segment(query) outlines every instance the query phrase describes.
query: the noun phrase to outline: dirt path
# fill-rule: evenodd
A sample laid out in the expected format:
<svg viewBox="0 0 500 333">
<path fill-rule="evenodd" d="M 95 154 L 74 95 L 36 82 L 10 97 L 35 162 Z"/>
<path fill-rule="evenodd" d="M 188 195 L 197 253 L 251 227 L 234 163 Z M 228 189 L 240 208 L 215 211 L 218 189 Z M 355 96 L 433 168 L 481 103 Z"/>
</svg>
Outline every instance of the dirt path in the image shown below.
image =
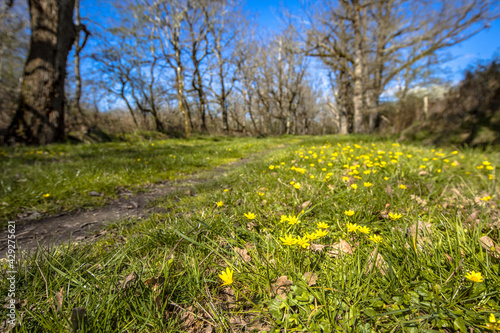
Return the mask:
<svg viewBox="0 0 500 333">
<path fill-rule="evenodd" d="M 31 251 L 40 246 L 48 246 L 57 245 L 70 241 L 90 241 L 100 237 L 105 233 L 101 231 L 103 226 L 111 222 L 129 218 L 147 217 L 151 213 L 163 211 L 160 207 L 150 207 L 151 202 L 178 191 L 187 191 L 198 185 L 223 177 L 228 169 L 240 166 L 274 150 L 284 148 L 284 144 L 272 149 L 247 156 L 237 161 L 216 167 L 212 169 L 193 174 L 189 178 L 178 181 L 167 181 L 163 183 L 154 184 L 147 188 L 148 192 L 134 195 L 130 192 L 122 192 L 118 200 L 104 207 L 82 212 L 65 213 L 34 220 L 26 220 L 16 221 L 15 227 L 16 243 L 16 250 Z M 5 257 L 8 245 L 7 232 L 3 232 L 0 236 L 0 259 Z"/>
</svg>

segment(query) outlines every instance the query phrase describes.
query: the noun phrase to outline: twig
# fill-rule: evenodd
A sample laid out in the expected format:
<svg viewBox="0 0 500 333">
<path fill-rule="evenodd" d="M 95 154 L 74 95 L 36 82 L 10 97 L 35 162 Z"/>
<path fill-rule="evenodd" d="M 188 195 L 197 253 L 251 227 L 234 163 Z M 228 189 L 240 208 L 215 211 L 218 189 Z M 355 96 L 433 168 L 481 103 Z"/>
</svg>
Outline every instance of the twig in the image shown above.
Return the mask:
<svg viewBox="0 0 500 333">
<path fill-rule="evenodd" d="M 179 305 L 171 301 L 169 301 L 169 304 L 174 306 L 184 311 L 209 324 L 212 326 L 216 326 L 214 324 L 201 317 L 190 311 L 183 308 Z"/>
<path fill-rule="evenodd" d="M 35 260 L 35 264 L 36 264 L 40 272 L 45 283 L 46 295 L 47 299 L 49 298 L 48 291 L 47 281 L 46 280 L 38 264 L 37 260 Z"/>
</svg>

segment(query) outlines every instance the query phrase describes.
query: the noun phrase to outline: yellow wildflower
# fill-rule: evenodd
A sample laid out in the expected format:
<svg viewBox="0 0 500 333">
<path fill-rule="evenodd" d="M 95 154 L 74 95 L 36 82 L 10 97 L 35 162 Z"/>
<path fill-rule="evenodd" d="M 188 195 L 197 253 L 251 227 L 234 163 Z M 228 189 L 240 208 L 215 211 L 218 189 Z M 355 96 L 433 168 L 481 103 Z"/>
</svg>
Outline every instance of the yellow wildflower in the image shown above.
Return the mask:
<svg viewBox="0 0 500 333">
<path fill-rule="evenodd" d="M 294 225 L 300 223 L 300 220 L 295 216 L 289 215 L 288 218 L 288 224 L 290 225 Z"/>
<path fill-rule="evenodd" d="M 217 207 L 219 207 L 223 206 L 223 202 L 222 201 L 218 201 L 220 202 L 217 202 L 216 206 L 217 204 Z"/>
<path fill-rule="evenodd" d="M 321 229 L 325 229 L 329 228 L 329 225 L 327 223 L 323 222 L 319 222 L 318 224 L 317 222 L 317 227 Z"/>
<path fill-rule="evenodd" d="M 474 282 L 483 282 L 483 278 L 480 272 L 471 271 L 471 272 L 465 275 L 465 279 L 466 278 Z"/>
<path fill-rule="evenodd" d="M 492 197 L 488 195 L 489 196 L 487 196 L 480 198 L 481 201 L 485 201 L 486 202 L 491 200 L 492 198 Z"/>
<path fill-rule="evenodd" d="M 318 238 L 326 236 L 329 232 L 327 230 L 319 229 L 314 232 L 314 233 L 316 236 Z"/>
<path fill-rule="evenodd" d="M 366 226 L 359 226 L 358 229 L 358 231 L 364 234 L 369 234 L 370 232 L 370 228 Z"/>
<path fill-rule="evenodd" d="M 224 192 L 228 192 L 230 190 L 228 189 L 224 189 Z"/>
<path fill-rule="evenodd" d="M 47 194 L 43 194 L 42 197 L 46 198 L 50 196 L 50 195 L 48 192 Z"/>
<path fill-rule="evenodd" d="M 371 235 L 369 238 L 369 240 L 374 241 L 372 242 L 378 243 L 382 242 L 382 237 L 378 235 Z"/>
<path fill-rule="evenodd" d="M 280 220 L 280 222 L 284 222 L 288 221 L 288 217 L 285 215 L 281 215 Z"/>
<path fill-rule="evenodd" d="M 407 189 L 406 185 L 402 184 L 400 184 L 399 187 L 401 189 Z"/>
<path fill-rule="evenodd" d="M 350 210 L 344 211 L 344 214 L 348 216 L 352 216 L 356 213 L 355 212 L 349 209 Z"/>
<path fill-rule="evenodd" d="M 272 170 L 276 167 L 274 165 L 270 165 L 269 168 L 271 170 Z"/>
<path fill-rule="evenodd" d="M 233 282 L 233 273 L 235 272 L 228 267 L 226 267 L 226 270 L 222 272 L 222 273 L 218 275 L 220 279 L 224 282 L 221 286 L 227 285 L 231 285 Z"/>
<path fill-rule="evenodd" d="M 371 187 L 373 184 L 369 182 L 364 182 L 364 186 L 367 187 Z"/>
<path fill-rule="evenodd" d="M 348 230 L 348 232 L 357 232 L 357 231 L 359 227 L 356 223 L 352 224 L 351 223 L 347 223 L 346 226 Z"/>
<path fill-rule="evenodd" d="M 244 216 L 248 218 L 246 219 L 252 220 L 256 218 L 256 215 L 254 213 L 248 212 L 249 213 L 245 213 Z"/>
<path fill-rule="evenodd" d="M 351 188 L 356 189 L 358 188 L 358 185 L 357 184 L 353 184 L 352 183 Z"/>
<path fill-rule="evenodd" d="M 402 214 L 399 214 L 390 212 L 389 215 L 388 213 L 390 219 L 393 220 L 397 220 L 401 218 L 402 216 Z"/>
<path fill-rule="evenodd" d="M 280 237 L 280 239 L 283 243 L 285 245 L 291 246 L 296 244 L 297 243 L 293 236 L 289 235 L 285 235 L 285 238 Z"/>
<path fill-rule="evenodd" d="M 296 189 L 300 189 L 301 186 L 300 183 L 296 183 L 293 185 Z"/>
<path fill-rule="evenodd" d="M 304 248 L 304 249 L 309 247 L 310 245 L 307 238 L 306 237 L 300 238 L 302 237 L 297 237 L 296 242 L 300 247 Z"/>
</svg>

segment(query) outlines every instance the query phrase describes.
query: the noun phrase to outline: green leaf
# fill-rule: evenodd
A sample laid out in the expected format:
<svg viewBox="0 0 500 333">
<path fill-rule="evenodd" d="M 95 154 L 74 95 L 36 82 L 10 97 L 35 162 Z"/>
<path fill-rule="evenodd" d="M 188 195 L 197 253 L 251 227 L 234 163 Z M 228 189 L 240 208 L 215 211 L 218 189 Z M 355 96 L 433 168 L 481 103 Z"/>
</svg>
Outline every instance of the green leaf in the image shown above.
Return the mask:
<svg viewBox="0 0 500 333">
<path fill-rule="evenodd" d="M 455 330 L 459 330 L 461 332 L 466 332 L 466 328 L 465 323 L 462 317 L 457 317 L 454 321 L 453 323 L 454 327 Z"/>
</svg>

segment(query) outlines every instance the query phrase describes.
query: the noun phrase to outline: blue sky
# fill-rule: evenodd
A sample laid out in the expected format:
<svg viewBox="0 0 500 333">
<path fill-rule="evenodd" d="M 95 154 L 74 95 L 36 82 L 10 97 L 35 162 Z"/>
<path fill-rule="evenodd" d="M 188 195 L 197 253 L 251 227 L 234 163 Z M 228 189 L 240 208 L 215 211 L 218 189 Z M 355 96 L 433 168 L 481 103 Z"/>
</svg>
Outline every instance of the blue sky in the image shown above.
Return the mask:
<svg viewBox="0 0 500 333">
<path fill-rule="evenodd" d="M 462 79 L 464 70 L 482 60 L 491 60 L 495 54 L 500 55 L 500 18 L 492 22 L 489 30 L 484 30 L 478 34 L 460 44 L 445 50 L 450 55 L 453 60 L 443 64 L 443 71 L 444 75 L 449 75 L 448 79 L 456 83 Z M 283 8 L 286 8 L 295 14 L 300 15 L 301 7 L 300 0 L 246 0 L 244 10 L 256 17 L 257 30 L 264 37 L 269 36 L 269 33 L 275 32 L 279 32 L 280 26 L 279 14 Z M 88 17 L 100 24 L 104 25 L 115 17 L 113 6 L 111 1 L 88 0 L 81 0 L 81 14 L 82 18 Z M 96 41 L 90 38 L 89 44 L 84 53 L 90 52 L 92 46 Z M 88 21 L 88 27 L 92 30 L 98 28 Z"/>
<path fill-rule="evenodd" d="M 482 60 L 489 60 L 493 58 L 496 53 L 500 57 L 500 18 L 492 22 L 490 28 L 455 46 L 445 50 L 445 52 L 449 52 L 453 60 L 442 65 L 450 69 L 453 76 L 452 81 L 457 82 L 461 80 L 464 70 Z M 275 31 L 279 31 L 279 20 L 277 15 L 280 11 L 283 5 L 291 11 L 295 13 L 300 14 L 300 0 L 247 0 L 245 8 L 258 14 L 258 24 L 263 28 Z"/>
</svg>

